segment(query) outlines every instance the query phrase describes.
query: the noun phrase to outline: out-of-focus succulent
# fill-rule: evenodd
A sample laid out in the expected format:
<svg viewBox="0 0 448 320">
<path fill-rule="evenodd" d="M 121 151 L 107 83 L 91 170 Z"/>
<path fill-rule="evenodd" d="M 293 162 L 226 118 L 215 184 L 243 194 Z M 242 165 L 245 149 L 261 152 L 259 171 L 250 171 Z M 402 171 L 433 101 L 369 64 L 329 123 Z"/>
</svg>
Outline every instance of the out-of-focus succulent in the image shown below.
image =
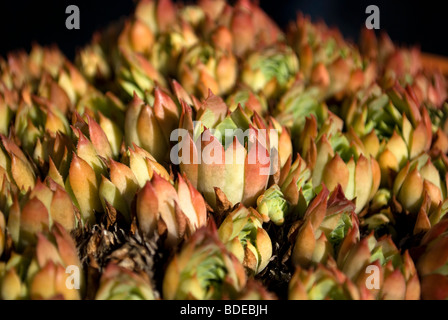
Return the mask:
<svg viewBox="0 0 448 320">
<path fill-rule="evenodd" d="M 303 71 L 306 76 L 310 78 L 312 67 L 318 63 L 328 64 L 337 59 L 346 48 L 347 44 L 343 38 L 339 30 L 335 28 L 330 29 L 323 21 L 312 23 L 310 17 L 304 15 L 299 13 L 295 21 L 290 24 L 287 36 L 288 36 L 288 41 L 293 48 L 299 55 L 300 60 L 303 60 Z"/>
<path fill-rule="evenodd" d="M 255 112 L 263 116 L 266 112 L 268 107 L 266 98 L 264 97 L 262 92 L 258 94 L 253 93 L 250 89 L 243 88 L 239 88 L 234 91 L 226 100 L 226 102 L 229 107 L 230 111 L 235 111 L 240 104 L 246 111 L 251 113 Z"/>
<path fill-rule="evenodd" d="M 14 113 L 11 108 L 10 103 L 6 97 L 6 99 L 2 96 L 5 96 L 3 95 L 0 89 L 0 116 L 1 114 L 0 121 L 0 134 L 4 135 L 8 135 L 9 129 L 11 122 Z"/>
<path fill-rule="evenodd" d="M 411 86 L 419 104 L 423 104 L 430 109 L 440 109 L 446 101 L 448 93 L 446 91 L 447 84 L 446 79 L 441 72 L 434 71 L 436 72 L 422 72 L 414 76 L 413 82 Z"/>
<path fill-rule="evenodd" d="M 441 176 L 441 172 L 439 172 L 437 167 L 433 164 L 428 154 L 423 154 L 412 161 L 407 163 L 405 167 L 397 174 L 393 187 L 393 192 L 397 199 L 402 204 L 404 209 L 413 213 L 417 213 L 422 204 L 425 194 L 428 194 L 431 202 L 430 207 L 433 209 L 437 207 L 446 197 L 446 173 Z"/>
<path fill-rule="evenodd" d="M 55 223 L 52 228 L 51 233 L 48 230 L 44 233 L 38 233 L 35 252 L 28 250 L 21 255 L 13 253 L 5 266 L 5 272 L 1 281 L 2 286 L 1 291 L 1 295 L 3 299 L 13 300 L 20 299 L 55 299 L 76 300 L 81 298 L 84 290 L 84 277 L 74 241 L 61 225 Z"/>
<path fill-rule="evenodd" d="M 287 35 L 289 44 L 295 51 L 298 55 L 301 62 L 301 71 L 307 83 L 321 91 L 321 96 L 327 98 L 335 97 L 338 98 L 347 93 L 353 92 L 363 87 L 367 86 L 375 80 L 376 74 L 376 66 L 373 60 L 364 59 L 356 47 L 344 39 L 340 31 L 335 28 L 329 28 L 322 20 L 316 23 L 312 23 L 310 18 L 299 13 L 295 23 L 291 23 Z"/>
<path fill-rule="evenodd" d="M 74 241 L 61 225 L 56 223 L 52 228 L 51 234 L 48 236 L 39 235 L 36 250 L 36 255 L 37 263 L 40 269 L 33 275 L 33 279 L 30 286 L 30 297 L 33 299 L 48 299 L 58 297 L 69 300 L 80 299 L 84 288 L 84 277 Z"/>
<path fill-rule="evenodd" d="M 355 286 L 345 274 L 334 267 L 326 267 L 320 263 L 318 266 L 313 269 L 305 269 L 297 267 L 289 283 L 288 294 L 288 300 L 359 300 L 363 298 L 362 292 Z"/>
<path fill-rule="evenodd" d="M 174 77 L 176 74 L 179 60 L 183 52 L 198 44 L 199 40 L 191 25 L 184 21 L 180 21 L 179 25 L 173 25 L 170 30 L 159 35 L 156 40 L 150 54 L 150 60 L 153 66 L 164 75 Z"/>
<path fill-rule="evenodd" d="M 275 110 L 276 118 L 283 125 L 291 129 L 291 131 L 294 137 L 300 136 L 305 128 L 306 118 L 313 116 L 316 118 L 316 122 L 320 127 L 328 117 L 328 109 L 326 105 L 322 100 L 321 91 L 315 87 L 305 87 L 305 83 L 298 81 L 282 96 L 277 105 Z"/>
<path fill-rule="evenodd" d="M 266 267 L 272 255 L 272 242 L 267 232 L 262 228 L 263 218 L 257 211 L 252 208 L 246 208 L 241 205 L 229 214 L 223 221 L 218 230 L 219 237 L 226 246 L 229 251 L 232 252 L 251 274 L 258 274 Z"/>
<path fill-rule="evenodd" d="M 142 20 L 137 17 L 130 21 L 126 21 L 124 27 L 119 36 L 117 43 L 118 47 L 122 50 L 125 50 L 131 52 L 136 52 L 144 55 L 148 55 L 151 50 L 153 46 L 155 41 L 155 37 L 149 26 L 145 24 Z"/>
<path fill-rule="evenodd" d="M 119 72 L 118 79 L 119 84 L 127 95 L 131 97 L 135 94 L 142 98 L 146 97 L 146 92 L 152 92 L 154 88 L 158 85 L 166 88 L 166 81 L 156 68 L 142 54 L 134 52 L 122 51 L 121 53 L 123 57 L 123 62 L 118 71 Z"/>
<path fill-rule="evenodd" d="M 422 61 L 419 50 L 415 47 L 409 48 L 402 48 L 395 45 L 386 33 L 381 33 L 379 39 L 378 39 L 373 31 L 365 28 L 361 31 L 360 49 L 361 53 L 367 57 L 376 61 L 378 66 L 380 80 L 386 86 L 397 81 L 398 81 L 402 84 L 411 84 L 413 79 L 422 69 Z"/>
<path fill-rule="evenodd" d="M 152 287 L 149 281 L 142 276 L 127 269 L 110 263 L 105 269 L 102 275 L 101 275 L 99 287 L 95 297 L 96 300 L 155 300 L 156 298 Z"/>
<path fill-rule="evenodd" d="M 296 77 L 299 67 L 299 61 L 295 53 L 287 46 L 281 47 L 273 47 L 267 48 L 261 51 L 254 52 L 249 55 L 242 68 L 241 78 L 243 83 L 257 93 L 262 92 L 268 99 L 278 97 L 291 87 Z"/>
<path fill-rule="evenodd" d="M 248 278 L 248 280 L 242 292 L 238 295 L 237 300 L 276 300 L 278 299 L 275 294 L 267 290 L 260 281 L 258 281 L 253 278 Z"/>
<path fill-rule="evenodd" d="M 377 241 L 372 232 L 371 234 L 357 242 L 340 250 L 337 259 L 338 268 L 361 290 L 368 289 L 369 295 L 373 298 L 383 300 L 415 300 L 420 298 L 420 284 L 416 268 L 412 259 L 407 250 L 402 255 L 393 242 L 390 237 L 383 237 Z"/>
<path fill-rule="evenodd" d="M 153 34 L 157 34 L 165 31 L 169 29 L 171 25 L 175 22 L 177 9 L 171 0 L 143 0 L 138 3 L 135 10 L 135 17 L 145 23 L 150 29 Z"/>
<path fill-rule="evenodd" d="M 173 130 L 177 128 L 179 123 L 180 111 L 176 103 L 172 100 L 168 94 L 161 89 L 156 88 L 154 92 L 154 106 L 147 105 L 136 95 L 135 95 L 126 112 L 125 127 L 125 142 L 128 147 L 134 144 L 141 147 L 149 152 L 160 162 L 168 161 L 170 145 L 170 136 Z"/>
<path fill-rule="evenodd" d="M 216 228 L 213 223 L 208 226 L 200 229 L 186 242 L 181 250 L 170 262 L 166 270 L 163 281 L 163 298 L 168 300 L 179 299 L 210 300 L 215 299 L 234 298 L 245 286 L 247 280 L 244 267 L 233 254 L 228 251 L 219 239 Z"/>
<path fill-rule="evenodd" d="M 76 103 L 76 111 L 79 115 L 83 116 L 87 113 L 94 119 L 98 121 L 100 117 L 100 113 L 114 123 L 123 131 L 124 125 L 124 118 L 126 106 L 118 96 L 109 91 L 105 95 L 93 86 L 89 86 L 88 88 Z"/>
<path fill-rule="evenodd" d="M 65 134 L 69 133 L 69 124 L 64 114 L 49 101 L 43 98 L 38 97 L 34 97 L 33 101 L 25 102 L 19 105 L 16 115 L 14 128 L 22 143 L 24 150 L 31 154 L 38 138 L 42 138 L 45 132 L 53 135 L 59 132 Z"/>
<path fill-rule="evenodd" d="M 237 61 L 233 54 L 222 50 L 218 48 L 214 48 L 208 44 L 201 43 L 192 47 L 183 54 L 180 59 L 178 69 L 178 79 L 186 91 L 201 98 L 206 98 L 210 90 L 218 95 L 224 95 L 229 93 L 235 85 L 238 77 L 238 68 Z"/>
<path fill-rule="evenodd" d="M 7 262 L 0 263 L 0 298 L 3 300 L 15 300 L 26 299 L 28 296 L 28 289 L 24 281 L 26 277 L 27 268 L 30 262 L 28 257 L 25 257 L 12 251 L 11 256 Z"/>
<path fill-rule="evenodd" d="M 206 16 L 205 22 L 203 27 L 206 37 L 210 37 L 213 43 L 217 46 L 224 47 L 239 57 L 244 57 L 251 52 L 255 50 L 270 46 L 282 40 L 285 37 L 280 29 L 271 18 L 266 15 L 257 5 L 247 0 L 238 0 L 233 7 L 223 1 L 210 1 L 206 0 L 199 3 Z"/>
<path fill-rule="evenodd" d="M 7 222 L 8 230 L 16 250 L 20 251 L 28 246 L 36 243 L 37 237 L 37 233 L 50 229 L 56 222 L 68 231 L 74 230 L 77 224 L 75 209 L 70 197 L 64 189 L 49 177 L 43 184 L 39 179 L 34 188 L 27 193 L 20 201 L 15 197 L 8 213 L 8 220 Z"/>
<path fill-rule="evenodd" d="M 185 237 L 189 237 L 198 229 L 206 225 L 207 219 L 207 213 L 205 201 L 199 193 L 186 178 L 178 175 L 175 186 L 155 173 L 151 181 L 147 182 L 143 188 L 137 193 L 136 206 L 136 211 L 139 227 L 143 234 L 149 237 L 155 232 L 162 234 L 166 232 L 166 243 L 170 246 L 174 246 Z"/>
<path fill-rule="evenodd" d="M 111 67 L 108 62 L 106 54 L 101 42 L 101 38 L 97 33 L 95 37 L 95 34 L 91 43 L 80 50 L 75 58 L 75 62 L 80 71 L 87 80 L 93 82 L 97 79 L 110 79 L 112 71 Z"/>
<path fill-rule="evenodd" d="M 295 225 L 291 231 L 297 229 L 294 242 L 294 247 L 292 253 L 292 261 L 294 265 L 305 268 L 319 263 L 326 264 L 329 257 L 335 257 L 339 251 L 359 240 L 360 236 L 358 219 L 355 213 L 355 206 L 353 202 L 347 200 L 344 195 L 340 186 L 332 192 L 328 199 L 329 193 L 328 189 L 324 186 L 322 190 L 309 205 L 304 217 L 299 226 Z"/>
<path fill-rule="evenodd" d="M 448 295 L 448 283 L 446 267 L 448 260 L 447 248 L 448 246 L 448 239 L 447 235 L 448 223 L 448 219 L 444 219 L 432 227 L 424 236 L 419 247 L 415 249 L 415 257 L 418 271 L 421 278 L 422 299 L 433 300 L 438 300 L 447 299 Z"/>
</svg>

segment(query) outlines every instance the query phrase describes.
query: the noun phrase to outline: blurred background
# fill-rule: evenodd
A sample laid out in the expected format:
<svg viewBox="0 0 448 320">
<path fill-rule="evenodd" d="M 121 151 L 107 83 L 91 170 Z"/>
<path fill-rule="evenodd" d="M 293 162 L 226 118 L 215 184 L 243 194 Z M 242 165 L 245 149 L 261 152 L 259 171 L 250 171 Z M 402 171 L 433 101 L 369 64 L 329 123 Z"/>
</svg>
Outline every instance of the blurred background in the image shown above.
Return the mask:
<svg viewBox="0 0 448 320">
<path fill-rule="evenodd" d="M 403 45 L 419 45 L 423 51 L 448 56 L 448 43 L 446 33 L 448 29 L 447 23 L 448 1 L 427 0 L 423 1 L 404 1 L 392 0 L 386 1 L 344 0 L 258 0 L 261 6 L 282 28 L 286 27 L 289 21 L 295 19 L 296 12 L 301 11 L 311 16 L 313 20 L 322 19 L 331 26 L 338 26 L 343 34 L 354 41 L 358 40 L 359 32 L 368 16 L 365 12 L 367 6 L 373 4 L 378 6 L 380 10 L 381 30 L 387 32 L 394 41 Z M 44 45 L 57 44 L 69 58 L 73 58 L 77 49 L 90 41 L 93 32 L 104 27 L 109 23 L 131 13 L 134 6 L 133 0 L 121 0 L 117 1 L 103 0 L 43 0 L 39 1 L 31 0 L 18 0 L 12 1 L 0 0 L 0 55 L 4 56 L 7 52 L 22 48 L 29 51 L 32 41 Z M 65 8 L 71 4 L 77 5 L 80 9 L 81 23 L 81 30 L 66 30 L 65 25 Z M 185 2 L 195 2 L 189 0 Z"/>
</svg>

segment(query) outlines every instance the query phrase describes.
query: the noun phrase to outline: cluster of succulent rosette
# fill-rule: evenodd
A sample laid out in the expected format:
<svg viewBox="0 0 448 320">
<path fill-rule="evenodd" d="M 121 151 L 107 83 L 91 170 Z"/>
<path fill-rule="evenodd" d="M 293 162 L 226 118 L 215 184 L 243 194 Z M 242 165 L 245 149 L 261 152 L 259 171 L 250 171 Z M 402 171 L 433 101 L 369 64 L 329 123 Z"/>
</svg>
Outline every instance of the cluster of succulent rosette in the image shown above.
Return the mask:
<svg viewBox="0 0 448 320">
<path fill-rule="evenodd" d="M 72 62 L 55 47 L 33 46 L 30 52 L 14 52 L 0 59 L 0 299 L 423 299 L 448 299 L 448 142 L 448 82 L 440 71 L 423 68 L 419 49 L 396 46 L 385 34 L 377 36 L 373 31 L 364 29 L 357 45 L 345 39 L 338 30 L 299 14 L 286 30 L 281 30 L 259 6 L 248 0 L 238 0 L 232 5 L 223 0 L 200 0 L 193 4 L 181 4 L 166 0 L 140 0 L 131 16 L 97 33 L 88 45 L 80 49 Z M 178 164 L 172 157 L 175 144 L 189 151 Z M 229 143 L 224 137 L 227 131 L 249 131 L 248 136 L 233 136 Z M 173 142 L 172 134 L 178 128 L 188 134 Z M 378 285 L 370 286 L 371 270 L 377 270 Z M 79 270 L 76 280 L 69 270 Z M 262 174 L 262 169 L 272 169 L 269 174 Z"/>
</svg>

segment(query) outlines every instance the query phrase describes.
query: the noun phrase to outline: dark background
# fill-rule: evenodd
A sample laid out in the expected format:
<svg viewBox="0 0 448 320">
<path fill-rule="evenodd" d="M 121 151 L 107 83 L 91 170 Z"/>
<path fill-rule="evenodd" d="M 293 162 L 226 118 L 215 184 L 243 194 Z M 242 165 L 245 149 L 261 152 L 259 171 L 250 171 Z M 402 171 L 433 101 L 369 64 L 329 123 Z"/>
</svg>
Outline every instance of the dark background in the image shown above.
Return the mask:
<svg viewBox="0 0 448 320">
<path fill-rule="evenodd" d="M 380 9 L 381 30 L 387 32 L 395 42 L 405 45 L 418 45 L 425 51 L 448 56 L 448 38 L 447 31 L 448 11 L 447 1 L 402 1 L 328 0 L 259 0 L 260 4 L 281 27 L 285 27 L 289 21 L 293 20 L 299 10 L 309 14 L 314 19 L 322 19 L 332 26 L 338 26 L 346 37 L 356 41 L 368 15 L 365 12 L 366 7 L 372 4 L 377 5 Z M 18 0 L 12 1 L 0 0 L 0 55 L 4 55 L 9 51 L 23 48 L 28 51 L 33 41 L 44 45 L 57 44 L 69 58 L 73 58 L 77 48 L 87 43 L 91 38 L 93 32 L 105 26 L 110 22 L 130 14 L 135 6 L 133 0 L 107 1 L 109 0 L 44 0 L 40 1 L 32 0 Z M 71 4 L 75 4 L 80 8 L 81 30 L 66 30 L 65 25 L 65 8 Z"/>
</svg>

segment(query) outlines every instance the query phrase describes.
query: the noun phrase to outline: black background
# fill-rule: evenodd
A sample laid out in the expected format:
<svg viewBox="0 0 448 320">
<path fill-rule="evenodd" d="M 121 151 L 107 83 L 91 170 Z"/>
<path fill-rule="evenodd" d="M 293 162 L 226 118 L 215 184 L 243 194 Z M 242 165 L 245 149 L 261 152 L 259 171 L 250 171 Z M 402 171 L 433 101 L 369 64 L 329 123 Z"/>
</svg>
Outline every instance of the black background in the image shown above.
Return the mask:
<svg viewBox="0 0 448 320">
<path fill-rule="evenodd" d="M 356 41 L 360 30 L 368 16 L 365 12 L 366 7 L 372 4 L 377 5 L 380 9 L 381 30 L 387 32 L 395 42 L 405 45 L 418 45 L 425 51 L 448 56 L 448 11 L 447 1 L 408 1 L 322 0 L 259 0 L 260 4 L 281 27 L 285 27 L 289 21 L 294 19 L 298 10 L 310 14 L 313 19 L 321 18 L 332 26 L 338 26 L 346 37 Z M 110 22 L 130 14 L 135 6 L 133 0 L 110 1 L 106 0 L 44 0 L 40 1 L 32 0 L 18 0 L 12 1 L 0 0 L 0 55 L 4 56 L 7 52 L 22 48 L 29 51 L 32 41 L 45 45 L 57 44 L 69 58 L 73 58 L 77 49 L 89 41 L 94 31 L 102 28 Z M 81 25 L 81 30 L 66 30 L 65 25 L 65 8 L 71 4 L 77 5 L 80 9 Z"/>
</svg>

